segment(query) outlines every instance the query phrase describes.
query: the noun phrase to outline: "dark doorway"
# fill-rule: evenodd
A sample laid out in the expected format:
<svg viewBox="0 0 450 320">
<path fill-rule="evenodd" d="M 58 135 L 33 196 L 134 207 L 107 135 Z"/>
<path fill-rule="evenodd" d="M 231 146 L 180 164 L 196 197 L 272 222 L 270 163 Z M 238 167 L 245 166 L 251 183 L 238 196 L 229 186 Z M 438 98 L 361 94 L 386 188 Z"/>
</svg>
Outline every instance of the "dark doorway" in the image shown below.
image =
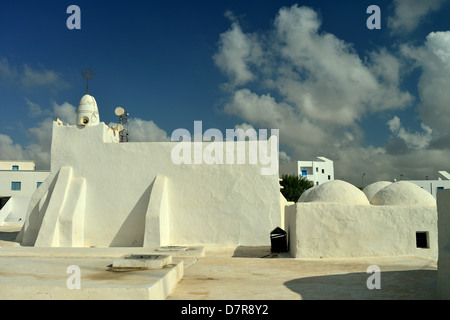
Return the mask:
<svg viewBox="0 0 450 320">
<path fill-rule="evenodd" d="M 428 236 L 428 232 L 416 232 L 416 247 L 419 248 L 429 249 Z"/>
</svg>

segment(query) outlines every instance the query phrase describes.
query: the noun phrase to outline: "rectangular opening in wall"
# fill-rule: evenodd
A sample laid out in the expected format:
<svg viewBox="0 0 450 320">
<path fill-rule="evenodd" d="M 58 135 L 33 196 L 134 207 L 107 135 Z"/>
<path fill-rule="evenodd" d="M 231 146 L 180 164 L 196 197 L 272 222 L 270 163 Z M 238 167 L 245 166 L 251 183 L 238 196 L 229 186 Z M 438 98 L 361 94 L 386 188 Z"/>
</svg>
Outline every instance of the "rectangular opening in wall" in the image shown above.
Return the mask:
<svg viewBox="0 0 450 320">
<path fill-rule="evenodd" d="M 21 189 L 21 182 L 11 182 L 11 190 L 14 191 L 20 191 Z"/>
<path fill-rule="evenodd" d="M 416 232 L 416 248 L 420 248 L 427 249 L 429 248 L 429 239 L 428 232 Z"/>
</svg>

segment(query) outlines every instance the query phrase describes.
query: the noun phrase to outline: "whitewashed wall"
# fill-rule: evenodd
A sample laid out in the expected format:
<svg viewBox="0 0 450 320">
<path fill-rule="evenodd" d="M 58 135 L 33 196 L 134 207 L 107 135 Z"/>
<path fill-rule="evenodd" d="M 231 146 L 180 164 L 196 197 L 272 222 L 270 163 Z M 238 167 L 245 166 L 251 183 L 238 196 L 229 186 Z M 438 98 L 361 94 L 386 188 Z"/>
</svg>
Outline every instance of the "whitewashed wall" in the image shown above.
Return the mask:
<svg viewBox="0 0 450 320">
<path fill-rule="evenodd" d="M 439 248 L 437 286 L 438 298 L 448 300 L 450 299 L 450 190 L 439 190 L 437 196 L 438 218 L 438 230 L 439 234 L 438 238 Z"/>
<path fill-rule="evenodd" d="M 83 246 L 113 247 L 128 246 L 144 246 L 149 221 L 149 208 L 159 203 L 163 236 L 166 245 L 204 245 L 209 246 L 270 245 L 270 231 L 281 224 L 280 199 L 278 172 L 271 176 L 260 175 L 261 165 L 175 165 L 171 158 L 171 152 L 176 143 L 114 143 L 117 139 L 116 133 L 102 123 L 93 127 L 61 126 L 54 123 L 52 145 L 51 165 L 52 175 L 40 191 L 34 195 L 26 224 L 19 235 L 24 245 L 34 245 L 37 241 L 45 246 L 58 244 L 57 235 L 52 235 L 53 239 L 39 240 L 41 228 L 55 224 L 62 228 L 62 224 L 45 223 L 46 211 L 57 203 L 48 199 L 57 197 L 71 199 L 78 197 L 72 207 L 83 208 L 83 224 L 84 231 Z M 151 201 L 156 177 L 161 177 L 158 184 L 158 200 Z M 85 180 L 85 192 L 82 186 L 81 179 Z M 74 183 L 75 179 L 80 179 L 80 183 Z"/>
<path fill-rule="evenodd" d="M 316 202 L 317 203 L 299 203 L 289 206 L 286 210 L 286 223 L 289 236 L 290 252 L 293 257 L 300 258 L 383 256 L 412 255 L 432 259 L 437 259 L 438 250 L 437 235 L 437 211 L 435 206 L 390 206 L 358 205 Z M 416 248 L 416 232 L 429 232 L 429 249 Z"/>
</svg>

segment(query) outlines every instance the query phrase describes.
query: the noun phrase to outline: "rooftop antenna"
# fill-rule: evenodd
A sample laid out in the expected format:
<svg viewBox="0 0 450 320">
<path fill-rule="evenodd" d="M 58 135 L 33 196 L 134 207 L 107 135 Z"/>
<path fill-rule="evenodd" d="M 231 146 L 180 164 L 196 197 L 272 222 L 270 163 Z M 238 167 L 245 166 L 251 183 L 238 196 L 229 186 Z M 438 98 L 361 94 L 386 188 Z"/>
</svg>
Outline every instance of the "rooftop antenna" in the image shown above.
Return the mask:
<svg viewBox="0 0 450 320">
<path fill-rule="evenodd" d="M 119 118 L 119 126 L 118 124 L 120 140 L 121 143 L 128 142 L 128 115 L 129 115 L 125 109 L 121 107 L 117 107 L 115 110 L 115 114 L 120 117 Z"/>
<path fill-rule="evenodd" d="M 82 72 L 82 74 L 83 78 L 87 80 L 87 87 L 86 94 L 88 94 L 88 88 L 89 80 L 90 80 L 94 79 L 95 75 L 95 72 L 93 70 L 89 68 L 85 68 Z"/>
</svg>

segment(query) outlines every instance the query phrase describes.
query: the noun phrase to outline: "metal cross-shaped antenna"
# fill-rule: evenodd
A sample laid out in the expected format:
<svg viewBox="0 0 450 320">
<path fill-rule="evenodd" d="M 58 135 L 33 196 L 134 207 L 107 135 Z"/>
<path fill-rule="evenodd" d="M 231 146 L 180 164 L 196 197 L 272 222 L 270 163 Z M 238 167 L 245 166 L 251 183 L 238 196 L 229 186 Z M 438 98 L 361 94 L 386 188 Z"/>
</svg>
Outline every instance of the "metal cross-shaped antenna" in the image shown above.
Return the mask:
<svg viewBox="0 0 450 320">
<path fill-rule="evenodd" d="M 95 77 L 95 73 L 92 69 L 88 68 L 86 68 L 82 71 L 82 75 L 87 81 L 87 89 L 86 94 L 88 94 L 88 88 L 89 80 L 91 80 Z"/>
</svg>

